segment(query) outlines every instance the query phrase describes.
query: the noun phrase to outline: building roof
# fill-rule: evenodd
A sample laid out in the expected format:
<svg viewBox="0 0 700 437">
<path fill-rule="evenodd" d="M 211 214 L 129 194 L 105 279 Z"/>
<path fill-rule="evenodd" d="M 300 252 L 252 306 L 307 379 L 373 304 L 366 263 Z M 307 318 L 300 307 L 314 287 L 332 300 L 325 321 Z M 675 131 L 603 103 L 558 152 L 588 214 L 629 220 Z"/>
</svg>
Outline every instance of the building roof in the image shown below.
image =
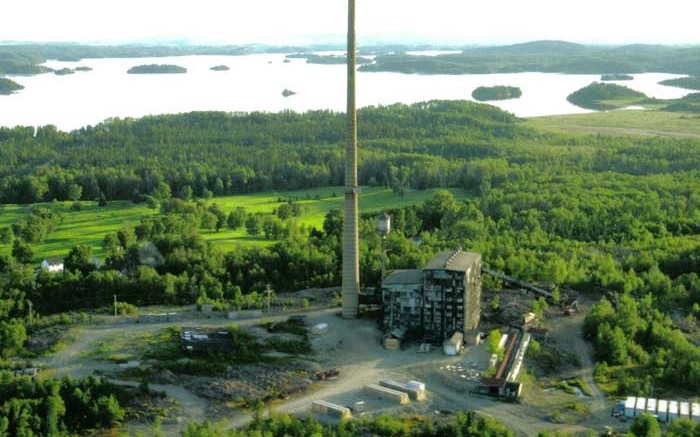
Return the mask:
<svg viewBox="0 0 700 437">
<path fill-rule="evenodd" d="M 397 270 L 393 271 L 387 275 L 382 283 L 383 285 L 396 284 L 421 284 L 423 280 L 422 271 L 417 269 L 415 270 Z"/>
<path fill-rule="evenodd" d="M 425 268 L 425 270 L 444 270 L 460 272 L 465 272 L 477 262 L 481 260 L 481 253 L 465 252 L 460 249 L 454 251 L 446 251 L 438 253 L 428 264 Z"/>
<path fill-rule="evenodd" d="M 44 261 L 50 266 L 56 266 L 61 265 L 63 264 L 63 260 L 60 258 L 55 257 L 51 258 L 47 258 L 42 261 Z"/>
</svg>

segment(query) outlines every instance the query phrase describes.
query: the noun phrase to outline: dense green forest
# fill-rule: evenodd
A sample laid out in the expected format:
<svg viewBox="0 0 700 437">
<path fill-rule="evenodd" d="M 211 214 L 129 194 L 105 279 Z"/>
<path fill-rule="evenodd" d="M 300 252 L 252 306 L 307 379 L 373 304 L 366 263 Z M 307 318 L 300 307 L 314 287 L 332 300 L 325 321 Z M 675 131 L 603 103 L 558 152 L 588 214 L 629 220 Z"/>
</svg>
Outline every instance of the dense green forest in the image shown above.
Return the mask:
<svg viewBox="0 0 700 437">
<path fill-rule="evenodd" d="M 88 378 L 80 380 L 68 378 L 39 381 L 26 377 L 16 377 L 9 371 L 0 371 L 0 436 L 41 436 L 52 437 L 82 435 L 91 430 L 109 428 L 119 423 L 125 416 L 125 410 L 121 405 L 125 404 L 128 398 L 125 392 L 103 379 Z"/>
<path fill-rule="evenodd" d="M 659 82 L 659 83 L 663 85 L 672 86 L 694 90 L 700 90 L 700 76 L 692 76 L 690 77 L 686 77 L 673 79 L 669 79 Z"/>
<path fill-rule="evenodd" d="M 590 46 L 560 41 L 537 41 L 507 46 L 466 48 L 462 53 L 426 57 L 402 53 L 378 55 L 374 63 L 362 66 L 360 71 L 388 71 L 413 74 L 483 74 L 492 73 L 543 72 L 578 74 L 597 74 L 658 72 L 695 75 L 700 74 L 700 47 L 681 47 L 639 44 L 622 46 Z"/>
<path fill-rule="evenodd" d="M 602 75 L 600 79 L 602 81 L 629 81 L 634 79 L 634 77 L 630 75 L 626 74 L 605 74 L 607 75 Z"/>
<path fill-rule="evenodd" d="M 572 103 L 583 108 L 595 110 L 605 110 L 618 108 L 631 105 L 648 99 L 648 97 L 644 94 L 621 85 L 595 82 L 567 96 L 567 100 Z"/>
<path fill-rule="evenodd" d="M 202 424 L 190 424 L 182 434 L 183 437 L 255 437 L 259 436 L 274 437 L 360 437 L 367 436 L 400 437 L 408 436 L 417 437 L 512 437 L 514 433 L 494 419 L 469 412 L 458 413 L 451 419 L 438 421 L 425 416 L 399 417 L 384 414 L 376 417 L 359 418 L 333 425 L 323 425 L 311 417 L 302 420 L 290 415 L 272 413 L 271 418 L 262 418 L 262 411 L 257 411 L 255 420 L 242 430 L 226 430 L 222 427 L 206 422 Z"/>
<path fill-rule="evenodd" d="M 509 86 L 494 86 L 492 87 L 479 87 L 474 90 L 471 96 L 478 101 L 492 101 L 499 100 L 516 99 L 522 96 L 521 88 Z"/>
<path fill-rule="evenodd" d="M 481 252 L 488 266 L 528 281 L 571 287 L 583 293 L 607 293 L 613 309 L 626 305 L 624 321 L 601 310 L 604 320 L 587 334 L 595 342 L 598 359 L 615 372 L 634 367 L 624 387 L 639 389 L 634 393 L 683 389 L 698 394 L 698 348 L 685 337 L 696 332 L 700 308 L 700 142 L 695 139 L 591 136 L 546 133 L 529 127 L 511 115 L 489 106 L 470 102 L 435 102 L 364 109 L 360 113 L 360 178 L 363 185 L 387 185 L 398 191 L 433 187 L 459 187 L 469 194 L 461 201 L 445 190 L 421 204 L 391 211 L 395 230 L 386 240 L 388 269 L 421 267 L 436 251 L 460 246 Z M 303 114 L 243 114 L 197 113 L 108 122 L 65 134 L 51 127 L 0 129 L 2 192 L 4 201 L 25 202 L 54 199 L 129 199 L 146 202 L 159 212 L 103 238 L 106 257 L 99 269 L 91 260 L 90 247 L 76 246 L 65 259 L 66 270 L 63 274 L 34 273 L 28 250 L 52 231 L 58 218 L 43 208 L 32 208 L 25 218 L 2 231 L 2 243 L 14 256 L 0 257 L 1 349 L 9 354 L 20 351 L 34 328 L 26 326 L 29 299 L 40 317 L 55 312 L 108 306 L 116 293 L 121 301 L 139 305 L 209 303 L 221 308 L 258 306 L 267 283 L 277 292 L 340 284 L 340 241 L 342 217 L 338 211 L 329 212 L 321 229 L 302 227 L 296 218 L 304 212 L 291 202 L 268 215 L 197 200 L 226 193 L 342 184 L 343 116 L 329 111 Z M 373 216 L 361 219 L 361 275 L 364 285 L 377 285 L 382 251 Z M 224 254 L 198 235 L 201 228 L 213 232 L 225 228 L 270 236 L 271 245 L 242 247 Z M 608 345 L 609 338 L 627 342 L 620 351 Z M 637 319 L 632 329 L 623 325 Z"/>
<path fill-rule="evenodd" d="M 24 87 L 9 79 L 0 77 L 0 95 L 8 95 L 20 90 L 24 88 Z"/>
<path fill-rule="evenodd" d="M 129 74 L 180 74 L 187 73 L 187 69 L 183 67 L 175 65 L 162 64 L 149 64 L 147 65 L 141 65 L 132 67 L 126 72 Z"/>
</svg>

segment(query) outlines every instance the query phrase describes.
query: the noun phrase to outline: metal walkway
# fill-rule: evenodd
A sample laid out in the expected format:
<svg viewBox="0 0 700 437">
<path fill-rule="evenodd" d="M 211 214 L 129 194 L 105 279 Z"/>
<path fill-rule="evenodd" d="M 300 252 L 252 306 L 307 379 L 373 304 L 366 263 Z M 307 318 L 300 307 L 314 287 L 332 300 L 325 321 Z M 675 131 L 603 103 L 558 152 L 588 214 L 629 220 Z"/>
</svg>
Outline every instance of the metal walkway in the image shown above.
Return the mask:
<svg viewBox="0 0 700 437">
<path fill-rule="evenodd" d="M 553 299 L 553 296 L 551 292 L 542 288 L 511 277 L 507 275 L 497 272 L 486 267 L 482 265 L 481 269 L 483 273 L 487 274 L 495 278 L 500 279 L 511 284 L 531 291 L 535 293 L 545 297 L 548 299 Z"/>
</svg>

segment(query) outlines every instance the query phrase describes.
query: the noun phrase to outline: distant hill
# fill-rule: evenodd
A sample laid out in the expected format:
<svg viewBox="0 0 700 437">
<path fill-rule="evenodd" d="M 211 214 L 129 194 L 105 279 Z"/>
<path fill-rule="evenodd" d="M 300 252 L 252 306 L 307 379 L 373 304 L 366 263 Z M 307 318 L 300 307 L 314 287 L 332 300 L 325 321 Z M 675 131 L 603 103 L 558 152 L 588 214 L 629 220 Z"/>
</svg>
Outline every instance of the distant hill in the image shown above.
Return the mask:
<svg viewBox="0 0 700 437">
<path fill-rule="evenodd" d="M 373 72 L 386 71 L 410 74 L 474 74 L 536 72 L 546 72 L 572 74 L 632 74 L 650 72 L 660 72 L 680 74 L 700 75 L 700 46 L 688 47 L 646 45 L 610 46 L 591 46 L 559 41 L 536 41 L 527 43 L 496 47 L 465 48 L 461 53 L 427 57 L 410 55 L 404 53 L 378 54 L 374 63 L 362 66 L 361 71 Z"/>
<path fill-rule="evenodd" d="M 691 77 L 682 78 L 670 79 L 659 82 L 659 84 L 664 85 L 677 87 L 694 90 L 700 90 L 700 76 Z"/>
<path fill-rule="evenodd" d="M 595 82 L 569 95 L 566 99 L 573 104 L 583 108 L 595 110 L 604 110 L 620 108 L 640 103 L 649 98 L 644 94 L 621 85 Z"/>
<path fill-rule="evenodd" d="M 24 88 L 23 86 L 9 79 L 0 77 L 0 95 L 8 95 L 20 90 Z"/>
<path fill-rule="evenodd" d="M 491 47 L 484 50 L 495 51 L 502 53 L 533 54 L 538 54 L 542 53 L 549 54 L 566 54 L 579 53 L 587 50 L 585 45 L 565 41 L 553 40 L 541 40 L 523 43 L 506 46 Z"/>
<path fill-rule="evenodd" d="M 509 86 L 494 86 L 492 87 L 479 87 L 474 90 L 472 94 L 473 98 L 479 101 L 494 101 L 501 100 L 516 99 L 522 96 L 521 88 Z"/>
<path fill-rule="evenodd" d="M 182 74 L 187 73 L 187 69 L 183 67 L 175 65 L 163 64 L 150 64 L 148 65 L 141 65 L 130 68 L 127 72 L 129 74 Z"/>
</svg>

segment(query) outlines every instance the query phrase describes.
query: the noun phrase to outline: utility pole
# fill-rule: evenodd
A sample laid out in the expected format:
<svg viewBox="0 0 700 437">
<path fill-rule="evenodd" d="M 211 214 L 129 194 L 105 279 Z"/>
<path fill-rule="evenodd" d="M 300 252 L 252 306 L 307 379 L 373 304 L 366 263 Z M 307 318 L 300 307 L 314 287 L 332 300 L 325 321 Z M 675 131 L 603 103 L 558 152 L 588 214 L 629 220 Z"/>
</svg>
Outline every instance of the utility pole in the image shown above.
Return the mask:
<svg viewBox="0 0 700 437">
<path fill-rule="evenodd" d="M 271 294 L 272 292 L 270 284 L 267 284 L 266 287 L 267 301 L 267 312 L 270 313 L 271 307 Z"/>
<path fill-rule="evenodd" d="M 117 317 L 117 295 L 115 294 L 113 295 L 114 301 L 114 317 Z"/>
<path fill-rule="evenodd" d="M 347 70 L 347 136 L 345 152 L 344 224 L 343 229 L 342 290 L 343 303 L 342 308 L 342 314 L 344 318 L 355 318 L 358 312 L 359 298 L 359 243 L 358 220 L 358 203 L 359 191 L 357 165 L 357 124 L 356 101 L 356 45 L 355 22 L 355 0 L 348 0 Z"/>
<path fill-rule="evenodd" d="M 28 310 L 28 320 L 29 326 L 31 326 L 33 322 L 33 312 L 32 314 L 33 303 L 30 301 L 32 300 L 27 300 Z"/>
</svg>

